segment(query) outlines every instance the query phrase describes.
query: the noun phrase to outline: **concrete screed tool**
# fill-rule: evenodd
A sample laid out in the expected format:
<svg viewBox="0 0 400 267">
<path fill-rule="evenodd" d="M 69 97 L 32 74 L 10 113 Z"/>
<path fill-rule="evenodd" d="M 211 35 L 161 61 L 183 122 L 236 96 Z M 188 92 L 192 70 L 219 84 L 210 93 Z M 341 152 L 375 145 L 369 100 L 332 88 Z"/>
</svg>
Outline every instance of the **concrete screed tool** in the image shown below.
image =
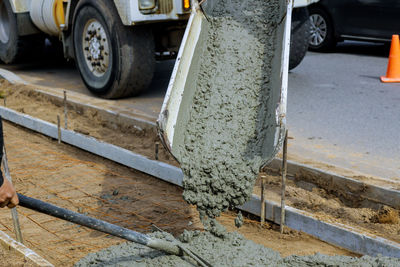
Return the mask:
<svg viewBox="0 0 400 267">
<path fill-rule="evenodd" d="M 66 209 L 59 207 L 43 201 L 20 194 L 18 194 L 20 206 L 42 213 L 55 217 L 90 228 L 96 230 L 115 236 L 158 250 L 174 255 L 181 256 L 188 256 L 197 262 L 201 266 L 211 266 L 208 262 L 186 247 L 177 240 L 169 241 L 153 238 L 145 234 L 134 231 L 94 218 Z"/>
</svg>

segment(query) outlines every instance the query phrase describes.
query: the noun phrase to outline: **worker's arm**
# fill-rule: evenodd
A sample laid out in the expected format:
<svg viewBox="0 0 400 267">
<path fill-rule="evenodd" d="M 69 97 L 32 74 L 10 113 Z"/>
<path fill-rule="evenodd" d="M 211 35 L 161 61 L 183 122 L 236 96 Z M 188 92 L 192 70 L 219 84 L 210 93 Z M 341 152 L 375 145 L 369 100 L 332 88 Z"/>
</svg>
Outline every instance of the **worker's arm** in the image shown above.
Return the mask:
<svg viewBox="0 0 400 267">
<path fill-rule="evenodd" d="M 2 208 L 6 206 L 10 208 L 12 208 L 16 206 L 19 202 L 18 197 L 14 188 L 12 184 L 6 179 L 4 179 L 1 170 L 0 171 L 0 207 Z M 0 116 L 0 163 L 1 165 L 3 154 L 3 147 L 4 143 L 3 136 L 2 121 Z"/>
</svg>

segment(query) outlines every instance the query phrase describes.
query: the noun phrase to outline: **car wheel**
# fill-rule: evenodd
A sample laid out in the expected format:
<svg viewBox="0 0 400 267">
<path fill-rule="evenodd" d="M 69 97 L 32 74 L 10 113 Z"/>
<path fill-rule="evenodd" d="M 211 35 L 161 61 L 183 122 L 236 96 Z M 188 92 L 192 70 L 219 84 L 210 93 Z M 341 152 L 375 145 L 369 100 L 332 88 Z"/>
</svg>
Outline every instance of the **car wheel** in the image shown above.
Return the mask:
<svg viewBox="0 0 400 267">
<path fill-rule="evenodd" d="M 127 27 L 123 25 L 112 1 L 102 0 L 84 0 L 79 2 L 74 18 L 73 38 L 75 55 L 75 59 L 82 78 L 87 88 L 95 95 L 105 98 L 119 98 L 138 94 L 148 87 L 152 79 L 155 65 L 154 46 L 153 35 L 149 29 L 141 26 Z"/>
<path fill-rule="evenodd" d="M 17 18 L 12 9 L 11 5 L 9 1 L 0 1 L 0 60 L 6 63 L 13 63 L 26 56 L 30 54 L 27 53 L 35 48 L 38 48 L 38 44 L 42 44 L 39 42 L 44 40 L 36 35 L 26 36 L 22 37 L 18 35 L 18 31 Z"/>
<path fill-rule="evenodd" d="M 311 33 L 309 45 L 310 50 L 315 51 L 327 51 L 331 49 L 336 46 L 336 41 L 334 37 L 334 31 L 333 24 L 331 20 L 329 15 L 322 9 L 318 7 L 310 7 L 309 10 Z"/>
<path fill-rule="evenodd" d="M 290 51 L 289 64 L 289 70 L 293 69 L 299 65 L 305 56 L 309 46 L 310 30 L 310 23 L 308 10 L 305 6 L 305 8 L 294 8 L 292 16 L 291 39 Z"/>
</svg>

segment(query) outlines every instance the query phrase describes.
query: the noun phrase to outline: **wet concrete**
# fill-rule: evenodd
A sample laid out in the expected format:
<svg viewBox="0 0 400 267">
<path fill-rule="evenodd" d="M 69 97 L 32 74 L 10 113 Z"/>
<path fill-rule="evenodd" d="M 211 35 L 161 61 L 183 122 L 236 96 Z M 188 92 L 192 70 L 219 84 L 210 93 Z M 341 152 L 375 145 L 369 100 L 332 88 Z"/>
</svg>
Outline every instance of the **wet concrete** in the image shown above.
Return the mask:
<svg viewBox="0 0 400 267">
<path fill-rule="evenodd" d="M 192 106 L 187 114 L 186 123 L 178 126 L 185 128 L 179 150 L 176 154 L 184 173 L 183 185 L 184 189 L 183 197 L 188 202 L 197 206 L 202 220 L 208 230 L 217 230 L 218 226 L 206 219 L 213 219 L 226 209 L 244 204 L 250 197 L 254 183 L 260 168 L 273 153 L 275 132 L 275 113 L 277 94 L 281 91 L 272 89 L 275 66 L 274 63 L 275 55 L 279 54 L 278 48 L 278 24 L 284 15 L 282 11 L 285 1 L 253 1 L 251 5 L 243 5 L 243 1 L 235 0 L 215 1 L 213 6 L 207 8 L 208 26 L 208 35 L 200 63 Z"/>
<path fill-rule="evenodd" d="M 390 267 L 399 266 L 400 259 L 393 259 L 385 257 L 374 258 L 366 256 L 360 258 L 345 256 L 329 256 L 318 254 L 311 256 L 290 256 L 285 258 L 281 258 L 280 254 L 270 249 L 246 239 L 241 235 L 237 233 L 227 233 L 221 237 L 217 237 L 208 232 L 203 232 L 196 231 L 183 233 L 180 240 L 184 245 L 206 260 L 213 266 L 283 266 L 361 266 L 366 267 L 381 266 Z M 92 266 L 167 266 L 180 266 L 184 267 L 197 266 L 191 258 L 168 255 L 134 243 L 124 243 L 124 244 L 111 247 L 96 253 L 90 254 L 75 265 L 75 267 Z M 172 236 L 161 233 L 155 233 L 151 236 L 172 240 Z"/>
</svg>

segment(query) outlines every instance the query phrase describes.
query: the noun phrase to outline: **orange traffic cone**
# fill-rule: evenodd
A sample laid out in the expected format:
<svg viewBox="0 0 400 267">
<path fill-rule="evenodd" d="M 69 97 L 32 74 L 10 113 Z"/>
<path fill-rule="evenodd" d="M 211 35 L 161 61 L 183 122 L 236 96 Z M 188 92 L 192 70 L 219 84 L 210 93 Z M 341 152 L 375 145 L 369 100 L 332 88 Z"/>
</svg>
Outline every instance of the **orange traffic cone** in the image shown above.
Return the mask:
<svg viewBox="0 0 400 267">
<path fill-rule="evenodd" d="M 388 65 L 387 72 L 386 76 L 381 76 L 381 81 L 385 83 L 391 83 L 400 82 L 400 46 L 399 35 L 393 35 L 392 38 Z"/>
</svg>

